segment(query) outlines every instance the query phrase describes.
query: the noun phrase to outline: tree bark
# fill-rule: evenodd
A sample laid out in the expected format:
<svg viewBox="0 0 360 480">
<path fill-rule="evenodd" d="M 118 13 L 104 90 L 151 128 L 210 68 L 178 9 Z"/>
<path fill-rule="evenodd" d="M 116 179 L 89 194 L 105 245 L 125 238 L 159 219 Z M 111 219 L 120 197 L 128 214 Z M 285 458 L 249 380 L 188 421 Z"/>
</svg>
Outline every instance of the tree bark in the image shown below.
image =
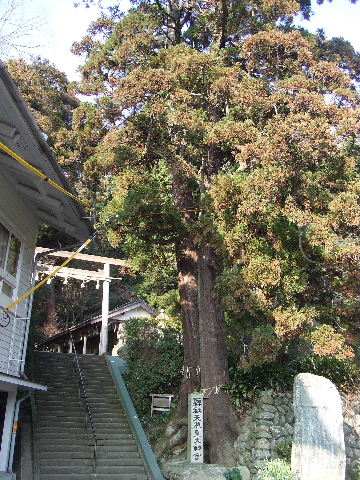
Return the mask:
<svg viewBox="0 0 360 480">
<path fill-rule="evenodd" d="M 201 386 L 205 391 L 204 398 L 205 428 L 204 427 L 205 443 L 208 450 L 208 462 L 223 464 L 230 467 L 236 464 L 234 453 L 234 444 L 237 434 L 236 416 L 228 395 L 221 387 L 228 382 L 227 348 L 225 342 L 225 334 L 224 315 L 222 311 L 215 291 L 216 287 L 216 280 L 219 270 L 219 264 L 217 256 L 213 248 L 208 245 L 202 244 L 199 248 L 199 283 L 198 287 L 199 295 L 199 319 Z"/>
<path fill-rule="evenodd" d="M 197 389 L 200 385 L 200 375 L 199 368 L 200 364 L 199 357 L 199 351 L 200 347 L 199 338 L 198 309 L 198 287 L 197 282 L 198 260 L 198 252 L 191 237 L 182 241 L 181 249 L 177 256 L 177 262 L 179 278 L 179 287 L 181 311 L 183 331 L 184 361 L 184 375 L 180 391 L 179 414 L 183 416 L 187 415 L 187 402 L 188 394 Z"/>
<path fill-rule="evenodd" d="M 199 365 L 199 344 L 198 307 L 198 250 L 195 244 L 192 233 L 189 228 L 188 236 L 179 243 L 176 248 L 176 255 L 179 283 L 179 288 L 183 333 L 184 361 L 184 375 L 180 391 L 180 398 L 178 416 L 187 416 L 187 395 L 200 386 L 200 378 L 198 369 Z M 172 186 L 174 202 L 181 211 L 184 219 L 189 225 L 195 221 L 195 214 L 193 210 L 194 202 L 191 191 L 187 186 L 188 179 L 184 175 L 182 171 L 177 165 L 173 165 L 172 172 Z"/>
<path fill-rule="evenodd" d="M 54 335 L 59 332 L 58 323 L 58 318 L 57 314 L 55 294 L 54 285 L 54 281 L 47 285 L 46 292 L 47 290 L 46 303 L 46 321 L 41 328 L 46 336 L 50 336 Z"/>
</svg>

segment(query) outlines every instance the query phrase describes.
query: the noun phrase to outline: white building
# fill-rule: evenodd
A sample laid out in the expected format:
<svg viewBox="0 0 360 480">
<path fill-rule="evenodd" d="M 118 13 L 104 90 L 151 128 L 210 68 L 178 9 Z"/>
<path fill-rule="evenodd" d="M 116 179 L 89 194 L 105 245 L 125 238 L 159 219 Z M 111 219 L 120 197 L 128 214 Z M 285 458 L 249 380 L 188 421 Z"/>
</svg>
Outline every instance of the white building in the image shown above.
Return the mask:
<svg viewBox="0 0 360 480">
<path fill-rule="evenodd" d="M 102 315 L 98 315 L 93 317 L 50 337 L 40 344 L 36 346 L 39 350 L 67 353 L 72 353 L 72 342 L 78 354 L 99 354 L 100 348 L 100 336 L 102 320 Z M 117 355 L 117 350 L 124 346 L 125 328 L 125 323 L 132 319 L 158 317 L 159 312 L 142 299 L 138 299 L 129 303 L 120 306 L 112 310 L 107 313 L 108 327 L 107 331 L 108 339 L 107 343 L 108 347 L 108 354 Z"/>
<path fill-rule="evenodd" d="M 39 226 L 45 223 L 69 234 L 76 239 L 85 240 L 89 235 L 89 227 L 84 218 L 86 214 L 81 205 L 54 188 L 8 155 L 0 149 L 0 309 L 8 306 L 32 287 L 34 275 L 34 254 Z M 10 312 L 10 321 L 0 314 L 0 439 L 2 437 L 0 455 L 0 478 L 13 478 L 5 472 L 11 472 L 14 442 L 13 427 L 21 399 L 30 389 L 46 389 L 46 387 L 35 384 L 23 376 L 32 299 L 29 297 Z M 72 190 L 59 166 L 51 154 L 43 134 L 38 127 L 21 97 L 18 90 L 1 61 L 0 64 L 0 141 L 14 152 L 64 188 Z"/>
</svg>

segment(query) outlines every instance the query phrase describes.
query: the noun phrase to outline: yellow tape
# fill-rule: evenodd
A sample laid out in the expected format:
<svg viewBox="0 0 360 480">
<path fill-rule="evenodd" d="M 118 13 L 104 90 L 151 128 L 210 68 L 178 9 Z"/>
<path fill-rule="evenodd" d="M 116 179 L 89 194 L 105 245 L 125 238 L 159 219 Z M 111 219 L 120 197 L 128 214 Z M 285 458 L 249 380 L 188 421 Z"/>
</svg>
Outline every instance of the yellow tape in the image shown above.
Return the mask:
<svg viewBox="0 0 360 480">
<path fill-rule="evenodd" d="M 27 162 L 19 156 L 8 147 L 0 141 L 0 148 L 4 151 L 14 159 L 36 175 L 40 177 L 44 181 L 46 181 L 55 188 L 71 198 L 84 205 L 87 206 L 87 203 L 71 193 L 65 189 L 49 178 L 40 171 Z"/>
<path fill-rule="evenodd" d="M 34 292 L 51 278 L 53 277 L 65 266 L 79 253 L 91 242 L 94 236 L 85 241 L 78 250 L 71 255 L 63 264 L 58 267 L 45 278 L 36 285 L 22 296 L 5 308 L 4 309 L 5 312 L 8 312 L 28 297 Z"/>
</svg>

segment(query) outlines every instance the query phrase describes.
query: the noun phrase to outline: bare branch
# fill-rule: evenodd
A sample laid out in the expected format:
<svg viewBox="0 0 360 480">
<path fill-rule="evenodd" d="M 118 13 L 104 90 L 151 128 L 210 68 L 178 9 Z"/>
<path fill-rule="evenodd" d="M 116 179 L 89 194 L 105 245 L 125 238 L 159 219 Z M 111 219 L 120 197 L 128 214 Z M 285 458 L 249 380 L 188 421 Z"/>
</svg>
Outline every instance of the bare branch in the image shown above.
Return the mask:
<svg viewBox="0 0 360 480">
<path fill-rule="evenodd" d="M 8 58 L 15 53 L 27 53 L 40 45 L 33 41 L 43 23 L 42 19 L 38 16 L 34 16 L 26 18 L 24 15 L 25 7 L 25 0 L 7 0 L 4 4 L 0 5 L 0 54 L 2 58 Z"/>
</svg>

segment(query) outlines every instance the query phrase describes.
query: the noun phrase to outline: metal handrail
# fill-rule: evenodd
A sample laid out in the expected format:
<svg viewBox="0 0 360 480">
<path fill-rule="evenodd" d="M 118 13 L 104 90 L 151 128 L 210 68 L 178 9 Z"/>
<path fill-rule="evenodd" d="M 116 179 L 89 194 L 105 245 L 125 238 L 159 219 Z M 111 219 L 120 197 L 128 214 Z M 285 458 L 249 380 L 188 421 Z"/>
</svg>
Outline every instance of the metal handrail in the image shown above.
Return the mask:
<svg viewBox="0 0 360 480">
<path fill-rule="evenodd" d="M 83 397 L 84 403 L 85 401 L 86 414 L 89 420 L 94 441 L 93 464 L 93 473 L 96 474 L 97 447 L 97 442 L 96 433 L 90 406 L 88 399 L 86 388 L 84 380 L 84 375 L 81 369 L 80 365 L 79 360 L 71 332 L 70 333 L 70 340 L 72 345 L 72 349 L 74 353 L 76 367 L 78 372 L 79 378 L 79 386 Z"/>
</svg>

